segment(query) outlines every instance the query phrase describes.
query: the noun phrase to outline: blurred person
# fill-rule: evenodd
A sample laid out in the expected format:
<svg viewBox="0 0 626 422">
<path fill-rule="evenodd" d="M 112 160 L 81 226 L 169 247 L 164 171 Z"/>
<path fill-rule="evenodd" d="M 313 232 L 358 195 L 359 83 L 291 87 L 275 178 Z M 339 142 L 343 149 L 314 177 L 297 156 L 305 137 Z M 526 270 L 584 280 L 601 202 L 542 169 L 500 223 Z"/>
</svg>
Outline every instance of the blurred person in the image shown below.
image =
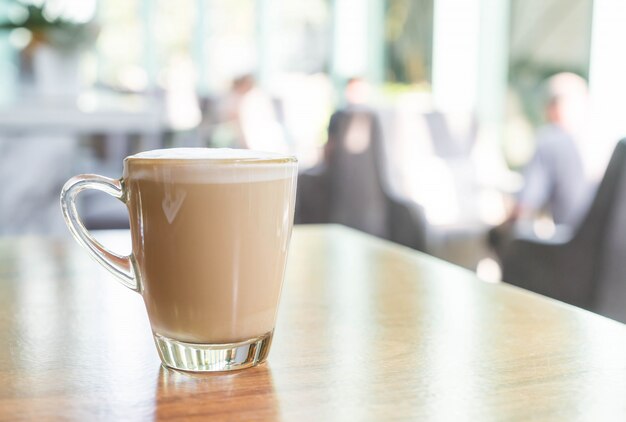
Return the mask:
<svg viewBox="0 0 626 422">
<path fill-rule="evenodd" d="M 234 79 L 230 92 L 224 100 L 222 108 L 222 122 L 229 124 L 231 132 L 231 146 L 237 148 L 247 148 L 265 151 L 287 153 L 288 149 L 283 130 L 277 115 L 272 98 L 256 85 L 254 78 L 250 73 Z"/>
<path fill-rule="evenodd" d="M 572 228 L 576 227 L 587 210 L 593 195 L 595 184 L 586 173 L 581 152 L 589 119 L 589 96 L 586 82 L 583 78 L 572 73 L 559 73 L 549 78 L 545 83 L 546 97 L 545 112 L 547 123 L 537 131 L 535 142 L 535 152 L 523 171 L 524 184 L 516 198 L 516 202 L 505 223 L 491 232 L 490 241 L 496 248 L 503 241 L 502 236 L 511 230 L 517 221 L 531 221 L 548 212 L 554 224 Z"/>
<path fill-rule="evenodd" d="M 255 83 L 252 74 L 245 74 L 233 80 L 229 91 L 221 101 L 218 112 L 220 123 L 218 129 L 220 138 L 226 138 L 219 144 L 225 143 L 234 148 L 246 148 L 246 143 L 243 137 L 240 115 L 241 105 L 246 94 L 252 90 Z"/>
<path fill-rule="evenodd" d="M 524 186 L 518 195 L 516 203 L 510 218 L 514 220 L 521 219 L 533 219 L 543 211 L 548 211 L 555 224 L 576 225 L 586 210 L 591 194 L 590 182 L 586 174 L 580 150 L 585 126 L 589 116 L 589 103 L 587 85 L 584 79 L 572 73 L 560 73 L 549 78 L 546 84 L 547 97 L 546 108 L 547 124 L 538 130 L 534 155 L 524 169 Z"/>
<path fill-rule="evenodd" d="M 371 87 L 369 83 L 363 78 L 359 77 L 351 77 L 347 82 L 344 94 L 348 106 L 364 106 L 368 104 L 370 100 L 371 92 Z"/>
<path fill-rule="evenodd" d="M 346 106 L 335 111 L 331 116 L 328 128 L 328 137 L 327 142 L 324 147 L 324 159 L 327 161 L 332 159 L 334 150 L 338 147 L 338 143 L 337 139 L 347 133 L 345 146 L 348 151 L 355 152 L 366 149 L 369 145 L 370 133 L 371 128 L 370 125 L 371 120 L 377 119 L 372 108 L 368 105 L 370 96 L 371 89 L 369 83 L 361 77 L 352 77 L 347 81 L 344 93 L 344 97 L 346 101 Z M 356 118 L 354 117 L 355 112 L 359 112 Z"/>
</svg>

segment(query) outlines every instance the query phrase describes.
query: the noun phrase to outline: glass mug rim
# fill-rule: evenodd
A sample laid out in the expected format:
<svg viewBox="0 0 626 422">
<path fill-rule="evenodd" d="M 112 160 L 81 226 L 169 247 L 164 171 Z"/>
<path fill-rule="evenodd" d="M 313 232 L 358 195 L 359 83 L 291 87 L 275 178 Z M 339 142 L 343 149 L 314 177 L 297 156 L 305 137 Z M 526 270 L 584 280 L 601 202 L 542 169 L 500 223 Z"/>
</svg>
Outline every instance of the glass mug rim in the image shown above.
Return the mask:
<svg viewBox="0 0 626 422">
<path fill-rule="evenodd" d="M 190 148 L 172 148 L 151 150 L 128 156 L 123 161 L 125 166 L 129 162 L 140 164 L 140 163 L 153 164 L 164 162 L 170 165 L 188 165 L 192 164 L 213 165 L 255 165 L 272 164 L 276 165 L 287 164 L 295 165 L 299 162 L 296 157 L 292 155 L 279 153 L 247 149 L 217 148 L 195 147 Z M 212 157 L 207 155 L 218 151 L 227 151 L 240 156 L 226 157 L 214 156 Z M 189 154 L 206 153 L 206 156 L 183 156 L 185 153 Z"/>
</svg>

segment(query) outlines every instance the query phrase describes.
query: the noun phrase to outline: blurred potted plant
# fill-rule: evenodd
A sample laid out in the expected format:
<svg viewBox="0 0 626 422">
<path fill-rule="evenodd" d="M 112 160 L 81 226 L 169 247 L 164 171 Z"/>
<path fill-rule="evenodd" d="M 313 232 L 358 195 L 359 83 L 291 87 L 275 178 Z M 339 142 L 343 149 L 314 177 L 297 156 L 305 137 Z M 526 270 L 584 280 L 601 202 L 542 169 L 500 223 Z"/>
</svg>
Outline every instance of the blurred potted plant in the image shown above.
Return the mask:
<svg viewBox="0 0 626 422">
<path fill-rule="evenodd" d="M 98 28 L 94 21 L 95 2 L 90 14 L 89 10 L 81 16 L 72 11 L 68 3 L 63 1 L 29 0 L 13 0 L 7 9 L 7 20 L 0 22 L 0 30 L 11 31 L 18 31 L 19 38 L 26 38 L 27 40 L 21 51 L 22 68 L 30 69 L 36 94 L 48 97 L 65 97 L 77 95 L 80 89 L 80 56 L 82 51 L 93 44 L 98 34 Z"/>
</svg>

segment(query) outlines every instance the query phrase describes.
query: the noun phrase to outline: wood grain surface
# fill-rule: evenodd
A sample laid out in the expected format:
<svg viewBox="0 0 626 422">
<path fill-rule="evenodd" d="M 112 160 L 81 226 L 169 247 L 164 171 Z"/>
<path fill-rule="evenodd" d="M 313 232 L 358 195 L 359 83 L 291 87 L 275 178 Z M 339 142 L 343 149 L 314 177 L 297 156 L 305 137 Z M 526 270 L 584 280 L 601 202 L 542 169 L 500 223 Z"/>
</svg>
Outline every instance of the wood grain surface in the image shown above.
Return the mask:
<svg viewBox="0 0 626 422">
<path fill-rule="evenodd" d="M 300 420 L 323 421 L 382 420 L 573 421 L 626 420 L 626 326 L 510 286 L 484 283 L 468 272 L 419 253 L 337 226 L 309 226 L 295 229 L 274 343 L 267 364 L 237 373 L 189 375 L 160 367 L 141 297 L 118 284 L 71 241 L 28 238 L 0 240 L 0 420 L 132 421 L 137 420 Z M 109 239 L 126 241 L 128 233 L 108 233 Z"/>
</svg>

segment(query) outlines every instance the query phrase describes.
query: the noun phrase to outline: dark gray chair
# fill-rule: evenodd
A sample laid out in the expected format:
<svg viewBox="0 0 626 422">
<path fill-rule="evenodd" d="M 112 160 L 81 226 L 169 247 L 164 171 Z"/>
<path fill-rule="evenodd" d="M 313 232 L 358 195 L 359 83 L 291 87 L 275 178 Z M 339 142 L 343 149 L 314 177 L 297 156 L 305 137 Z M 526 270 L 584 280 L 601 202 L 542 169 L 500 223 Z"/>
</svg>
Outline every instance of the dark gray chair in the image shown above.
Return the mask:
<svg viewBox="0 0 626 422">
<path fill-rule="evenodd" d="M 574 233 L 558 236 L 548 241 L 535 238 L 531 236 L 519 236 L 510 241 L 499 251 L 502 264 L 504 281 L 524 288 L 601 314 L 626 323 L 626 138 L 618 143 L 599 188 L 587 214 Z"/>
<path fill-rule="evenodd" d="M 335 113 L 330 121 L 328 143 L 325 150 L 325 159 L 323 164 L 300 175 L 298 183 L 298 195 L 296 205 L 296 224 L 331 223 L 341 224 L 420 250 L 424 250 L 425 238 L 425 220 L 422 208 L 401 198 L 392 191 L 385 180 L 383 167 L 385 161 L 380 124 L 377 116 L 372 110 L 362 107 L 352 107 Z"/>
</svg>

